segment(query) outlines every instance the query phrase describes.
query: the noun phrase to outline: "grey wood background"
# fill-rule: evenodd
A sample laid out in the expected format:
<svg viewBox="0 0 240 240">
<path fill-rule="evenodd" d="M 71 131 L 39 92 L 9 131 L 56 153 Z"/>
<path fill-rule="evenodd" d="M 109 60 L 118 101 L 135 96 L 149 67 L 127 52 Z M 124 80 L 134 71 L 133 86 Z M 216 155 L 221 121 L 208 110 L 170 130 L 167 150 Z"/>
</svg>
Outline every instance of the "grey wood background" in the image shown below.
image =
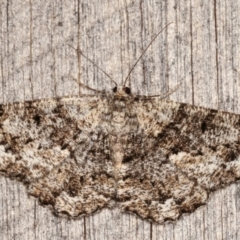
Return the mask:
<svg viewBox="0 0 240 240">
<path fill-rule="evenodd" d="M 151 95 L 164 93 L 181 82 L 181 87 L 168 97 L 173 100 L 233 112 L 240 114 L 240 81 L 239 77 L 240 31 L 240 0 L 131 0 L 58 0 L 54 1 L 30 0 L 0 0 L 0 25 L 1 29 L 0 48 L 0 101 L 3 103 L 61 96 L 76 95 L 86 92 L 73 80 L 71 76 L 88 85 L 97 89 L 110 90 L 113 86 L 107 77 L 91 64 L 77 54 L 68 44 L 81 48 L 84 53 L 111 75 L 118 84 L 122 83 L 134 62 L 158 31 L 168 23 L 173 22 L 154 42 L 131 74 L 130 85 L 134 93 Z M 152 224 L 133 215 L 125 214 L 116 209 L 112 210 L 106 209 L 89 217 L 85 217 L 78 220 L 71 220 L 55 217 L 47 207 L 40 206 L 37 200 L 27 196 L 24 186 L 20 183 L 0 176 L 0 234 L 2 240 L 23 239 L 134 239 L 196 240 L 201 239 L 240 239 L 240 184 L 236 183 L 211 194 L 208 203 L 190 214 L 186 214 L 177 221 L 163 225 Z"/>
</svg>

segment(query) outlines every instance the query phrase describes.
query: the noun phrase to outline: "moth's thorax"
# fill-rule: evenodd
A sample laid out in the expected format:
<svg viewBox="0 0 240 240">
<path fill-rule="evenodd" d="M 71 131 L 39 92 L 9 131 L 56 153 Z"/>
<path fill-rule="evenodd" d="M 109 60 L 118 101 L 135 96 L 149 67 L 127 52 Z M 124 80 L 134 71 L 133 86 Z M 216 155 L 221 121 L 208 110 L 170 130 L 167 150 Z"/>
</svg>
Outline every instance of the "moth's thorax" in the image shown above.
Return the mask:
<svg viewBox="0 0 240 240">
<path fill-rule="evenodd" d="M 129 127 L 129 124 L 127 124 L 130 116 L 131 116 L 134 111 L 133 106 L 133 99 L 131 96 L 127 96 L 115 95 L 114 96 L 112 104 L 112 114 L 111 125 L 114 126 L 115 130 L 120 131 L 124 131 L 124 129 Z"/>
</svg>

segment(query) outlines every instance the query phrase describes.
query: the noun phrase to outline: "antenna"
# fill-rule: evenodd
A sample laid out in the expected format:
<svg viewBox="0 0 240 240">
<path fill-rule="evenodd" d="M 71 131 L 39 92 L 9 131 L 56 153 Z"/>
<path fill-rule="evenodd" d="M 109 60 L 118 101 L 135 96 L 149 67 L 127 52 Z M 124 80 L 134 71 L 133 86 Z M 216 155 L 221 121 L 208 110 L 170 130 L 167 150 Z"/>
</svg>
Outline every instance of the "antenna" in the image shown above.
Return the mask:
<svg viewBox="0 0 240 240">
<path fill-rule="evenodd" d="M 163 30 L 165 30 L 171 23 L 172 25 L 172 22 L 168 24 L 158 32 L 156 36 L 153 38 L 149 44 L 142 53 L 133 66 L 130 70 L 124 82 L 124 85 L 122 86 L 125 86 L 128 79 L 131 73 L 137 64 L 144 54 L 148 49 L 150 46 L 160 34 Z"/>
<path fill-rule="evenodd" d="M 116 87 L 117 85 L 117 83 L 111 78 L 109 74 L 108 74 L 100 67 L 92 60 L 88 58 L 88 57 L 84 55 L 80 49 L 79 50 L 74 48 L 74 47 L 68 44 L 67 45 L 69 46 L 79 53 L 86 59 L 99 69 L 101 71 L 115 84 Z"/>
</svg>

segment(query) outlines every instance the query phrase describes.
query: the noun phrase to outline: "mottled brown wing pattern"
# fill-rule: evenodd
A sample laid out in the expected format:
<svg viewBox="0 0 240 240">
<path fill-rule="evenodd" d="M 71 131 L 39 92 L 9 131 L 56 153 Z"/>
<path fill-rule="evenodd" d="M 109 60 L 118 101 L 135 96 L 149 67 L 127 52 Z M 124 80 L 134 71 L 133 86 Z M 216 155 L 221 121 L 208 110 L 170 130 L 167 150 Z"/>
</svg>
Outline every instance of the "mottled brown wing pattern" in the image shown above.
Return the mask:
<svg viewBox="0 0 240 240">
<path fill-rule="evenodd" d="M 120 207 L 124 210 L 135 213 L 145 219 L 149 219 L 161 223 L 168 220 L 176 220 L 181 212 L 186 212 L 192 210 L 193 207 L 196 207 L 205 202 L 207 197 L 207 192 L 184 174 L 180 171 L 172 164 L 166 151 L 159 146 L 157 138 L 145 136 L 143 134 L 139 136 L 142 143 L 137 143 L 133 145 L 137 153 L 133 152 L 129 155 L 125 157 L 124 166 L 121 172 L 122 177 L 118 184 L 118 199 L 120 203 Z"/>
<path fill-rule="evenodd" d="M 123 86 L 114 96 L 108 95 L 92 97 L 88 96 L 56 99 L 12 104 L 0 106 L 0 171 L 7 176 L 18 178 L 27 184 L 29 193 L 37 198 L 43 203 L 52 205 L 55 213 L 59 215 L 63 213 L 74 217 L 92 213 L 104 207 L 111 207 L 118 206 L 124 211 L 135 213 L 140 217 L 162 223 L 168 220 L 176 220 L 183 212 L 192 212 L 200 205 L 206 203 L 209 193 L 240 178 L 240 115 L 225 113 L 180 103 L 176 103 L 155 98 L 133 98 Z"/>
<path fill-rule="evenodd" d="M 39 198 L 42 203 L 51 204 L 54 208 L 56 213 L 64 212 L 72 216 L 76 216 L 80 214 L 87 214 L 108 205 L 114 192 L 114 182 L 111 176 L 112 172 L 112 165 L 109 154 L 109 145 L 107 137 L 107 130 L 105 126 L 99 127 L 99 121 L 102 121 L 108 112 L 106 100 L 99 97 L 86 97 L 80 98 L 74 97 L 68 98 L 45 100 L 5 105 L 1 105 L 0 127 L 0 171 L 10 177 L 14 177 L 19 179 L 27 184 L 29 193 L 34 196 Z"/>
<path fill-rule="evenodd" d="M 240 116 L 235 114 L 225 113 L 218 111 L 154 98 L 152 99 L 142 99 L 134 104 L 136 111 L 139 125 L 138 132 L 129 136 L 132 151 L 129 151 L 124 158 L 124 162 L 121 174 L 122 178 L 118 183 L 118 199 L 123 210 L 133 212 L 142 217 L 161 223 L 167 220 L 175 220 L 184 212 L 191 212 L 201 205 L 205 203 L 210 192 L 226 185 L 240 178 Z"/>
</svg>

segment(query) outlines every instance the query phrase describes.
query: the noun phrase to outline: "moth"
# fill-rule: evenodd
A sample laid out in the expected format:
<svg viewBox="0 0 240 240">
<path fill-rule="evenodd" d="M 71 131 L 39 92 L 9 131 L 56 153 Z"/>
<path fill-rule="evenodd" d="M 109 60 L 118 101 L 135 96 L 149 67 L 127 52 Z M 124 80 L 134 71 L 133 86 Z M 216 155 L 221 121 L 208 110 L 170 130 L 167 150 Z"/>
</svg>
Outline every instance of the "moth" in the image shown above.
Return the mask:
<svg viewBox="0 0 240 240">
<path fill-rule="evenodd" d="M 165 100 L 162 96 L 138 96 L 133 94 L 125 82 L 121 87 L 116 84 L 111 93 L 103 93 L 95 91 L 94 95 L 87 95 L 30 101 L 0 105 L 0 171 L 3 175 L 20 180 L 27 186 L 27 193 L 39 199 L 42 204 L 51 205 L 55 215 L 67 215 L 74 218 L 79 216 L 88 215 L 104 208 L 112 208 L 117 207 L 124 211 L 136 214 L 142 218 L 159 223 L 178 219 L 184 212 L 192 212 L 198 207 L 206 203 L 210 192 L 234 182 L 240 178 L 240 115 Z M 134 68 L 141 57 L 150 45 L 148 46 L 132 68 Z"/>
</svg>

